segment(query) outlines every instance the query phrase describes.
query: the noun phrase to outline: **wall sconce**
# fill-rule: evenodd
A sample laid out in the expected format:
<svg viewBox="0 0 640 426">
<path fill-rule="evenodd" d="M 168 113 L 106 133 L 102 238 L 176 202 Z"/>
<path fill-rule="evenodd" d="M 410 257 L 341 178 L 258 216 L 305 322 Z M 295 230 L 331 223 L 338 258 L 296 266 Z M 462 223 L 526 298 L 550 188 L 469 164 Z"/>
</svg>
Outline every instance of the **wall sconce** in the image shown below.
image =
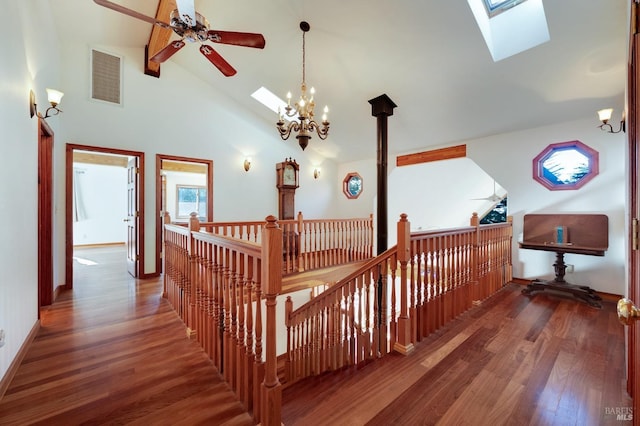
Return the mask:
<svg viewBox="0 0 640 426">
<path fill-rule="evenodd" d="M 316 168 L 315 168 L 313 173 L 314 179 L 318 179 L 320 175 L 321 171 L 322 170 L 318 167 Z"/>
<path fill-rule="evenodd" d="M 251 159 L 252 158 L 249 157 L 245 158 L 243 166 L 245 171 L 248 172 L 251 166 Z"/>
<path fill-rule="evenodd" d="M 62 111 L 56 106 L 60 103 L 64 93 L 56 90 L 47 88 L 46 90 L 47 92 L 48 100 L 51 105 L 45 112 L 43 117 L 41 113 L 37 112 L 37 105 L 35 101 L 35 95 L 32 89 L 30 92 L 29 98 L 30 106 L 30 118 L 37 114 L 41 118 L 45 119 L 49 117 L 54 115 L 58 115 Z"/>
<path fill-rule="evenodd" d="M 609 122 L 611 118 L 613 110 L 612 108 L 607 108 L 609 109 L 604 109 L 597 111 L 598 116 L 600 120 L 603 124 L 598 127 L 602 130 L 611 133 L 618 133 L 622 131 L 626 133 L 626 125 L 624 115 L 624 113 L 620 122 L 620 128 L 616 131 L 613 130 L 613 128 Z"/>
</svg>

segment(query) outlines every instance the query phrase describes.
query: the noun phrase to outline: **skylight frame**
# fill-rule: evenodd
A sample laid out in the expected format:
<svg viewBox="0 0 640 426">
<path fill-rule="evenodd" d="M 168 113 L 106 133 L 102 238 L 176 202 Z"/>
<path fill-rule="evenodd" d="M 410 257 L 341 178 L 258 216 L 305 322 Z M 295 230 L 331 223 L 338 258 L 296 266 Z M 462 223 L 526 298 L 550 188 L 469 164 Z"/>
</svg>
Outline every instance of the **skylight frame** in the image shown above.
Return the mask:
<svg viewBox="0 0 640 426">
<path fill-rule="evenodd" d="M 483 0 L 487 13 L 488 17 L 491 18 L 526 1 L 527 0 Z"/>
</svg>

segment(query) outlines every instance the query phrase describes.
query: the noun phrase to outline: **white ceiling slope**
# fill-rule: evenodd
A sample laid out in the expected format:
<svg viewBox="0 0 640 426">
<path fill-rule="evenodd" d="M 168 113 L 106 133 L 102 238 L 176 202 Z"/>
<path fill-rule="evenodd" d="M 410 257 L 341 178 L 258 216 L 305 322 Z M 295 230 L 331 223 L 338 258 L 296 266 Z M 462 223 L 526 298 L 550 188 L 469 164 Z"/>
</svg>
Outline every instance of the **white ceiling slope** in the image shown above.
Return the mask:
<svg viewBox="0 0 640 426">
<path fill-rule="evenodd" d="M 208 19 L 213 29 L 262 33 L 267 41 L 264 50 L 222 45 L 214 46 L 239 72 L 233 77 L 225 77 L 203 58 L 194 46 L 187 46 L 170 59 L 199 77 L 203 81 L 229 94 L 273 131 L 276 138 L 275 115 L 249 96 L 262 85 L 283 98 L 288 90 L 297 96 L 301 79 L 301 20 L 309 21 L 311 29 L 306 38 L 307 83 L 315 87 L 317 106 L 330 105 L 331 132 L 327 140 L 312 139 L 308 148 L 340 162 L 376 157 L 376 124 L 368 100 L 385 93 L 398 105 L 389 121 L 389 151 L 391 155 L 453 144 L 470 139 L 589 117 L 598 125 L 595 110 L 614 106 L 618 118 L 624 103 L 626 69 L 628 0 L 543 0 L 551 41 L 498 62 L 493 61 L 466 0 L 429 1 L 313 0 L 195 0 L 196 10 Z M 89 44 L 112 46 L 144 47 L 152 25 L 98 6 L 91 0 L 50 0 L 61 43 L 81 36 Z M 118 3 L 153 17 L 159 0 L 113 0 Z"/>
</svg>

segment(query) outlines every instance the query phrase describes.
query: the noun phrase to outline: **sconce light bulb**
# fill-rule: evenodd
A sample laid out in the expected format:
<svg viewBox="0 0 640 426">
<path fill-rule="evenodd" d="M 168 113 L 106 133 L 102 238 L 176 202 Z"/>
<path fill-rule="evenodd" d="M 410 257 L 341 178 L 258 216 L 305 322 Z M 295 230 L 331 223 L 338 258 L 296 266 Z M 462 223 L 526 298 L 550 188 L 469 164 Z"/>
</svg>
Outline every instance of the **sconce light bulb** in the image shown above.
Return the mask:
<svg viewBox="0 0 640 426">
<path fill-rule="evenodd" d="M 612 115 L 613 109 L 611 108 L 606 108 L 608 109 L 604 109 L 597 111 L 598 116 L 600 121 L 601 121 L 605 124 L 609 121 Z"/>
<path fill-rule="evenodd" d="M 47 92 L 48 100 L 53 107 L 55 107 L 60 103 L 64 93 L 54 89 L 47 88 L 46 90 Z"/>
</svg>

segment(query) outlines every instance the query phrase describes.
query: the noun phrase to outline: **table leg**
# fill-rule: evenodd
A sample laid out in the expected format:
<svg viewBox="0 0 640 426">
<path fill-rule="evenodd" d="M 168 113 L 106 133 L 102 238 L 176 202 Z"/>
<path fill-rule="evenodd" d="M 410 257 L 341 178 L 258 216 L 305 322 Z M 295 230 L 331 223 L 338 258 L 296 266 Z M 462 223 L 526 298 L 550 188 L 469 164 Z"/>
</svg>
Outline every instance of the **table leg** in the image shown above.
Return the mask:
<svg viewBox="0 0 640 426">
<path fill-rule="evenodd" d="M 554 263 L 555 277 L 553 280 L 543 280 L 537 279 L 532 281 L 526 288 L 522 290 L 522 294 L 529 295 L 543 291 L 553 291 L 571 294 L 576 299 L 581 300 L 594 307 L 601 308 L 601 297 L 596 294 L 594 290 L 587 286 L 583 286 L 567 283 L 564 278 L 566 270 L 566 265 L 564 262 L 564 253 L 560 252 L 556 252 L 556 263 Z"/>
</svg>

